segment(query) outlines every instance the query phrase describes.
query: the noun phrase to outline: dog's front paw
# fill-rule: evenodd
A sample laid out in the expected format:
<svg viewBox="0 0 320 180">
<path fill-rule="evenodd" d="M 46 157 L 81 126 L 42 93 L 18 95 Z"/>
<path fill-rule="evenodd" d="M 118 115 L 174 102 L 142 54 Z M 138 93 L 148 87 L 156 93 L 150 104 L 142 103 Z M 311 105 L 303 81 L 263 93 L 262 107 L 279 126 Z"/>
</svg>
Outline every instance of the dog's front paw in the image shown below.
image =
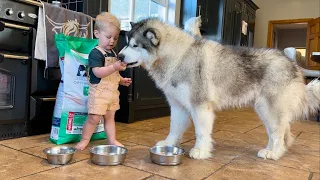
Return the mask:
<svg viewBox="0 0 320 180">
<path fill-rule="evenodd" d="M 204 159 L 211 158 L 212 156 L 211 152 L 209 150 L 196 148 L 192 148 L 189 153 L 189 156 L 194 159 Z"/>
<path fill-rule="evenodd" d="M 258 153 L 257 156 L 260 157 L 258 158 L 269 159 L 277 160 L 281 157 L 272 151 L 267 149 L 261 149 Z"/>
</svg>

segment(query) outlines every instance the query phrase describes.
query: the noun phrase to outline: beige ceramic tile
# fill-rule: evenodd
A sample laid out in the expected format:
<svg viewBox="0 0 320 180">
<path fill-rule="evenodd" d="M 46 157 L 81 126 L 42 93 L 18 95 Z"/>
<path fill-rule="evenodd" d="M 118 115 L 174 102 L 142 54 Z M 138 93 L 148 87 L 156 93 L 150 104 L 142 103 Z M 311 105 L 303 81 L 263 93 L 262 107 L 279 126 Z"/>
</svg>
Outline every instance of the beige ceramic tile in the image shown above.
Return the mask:
<svg viewBox="0 0 320 180">
<path fill-rule="evenodd" d="M 41 158 L 35 157 L 31 155 L 20 152 L 16 150 L 5 147 L 0 145 L 0 179 L 2 180 L 13 179 L 21 177 L 30 174 L 32 174 L 57 167 L 59 167 L 48 164 L 46 161 Z"/>
<path fill-rule="evenodd" d="M 313 173 L 312 176 L 312 180 L 320 180 L 320 174 L 316 173 Z"/>
<path fill-rule="evenodd" d="M 185 131 L 185 132 L 183 136 L 186 140 L 191 140 L 196 138 L 195 135 L 194 127 L 193 126 L 189 128 Z M 167 136 L 169 134 L 170 128 L 164 128 L 159 130 L 153 131 L 156 133 L 162 134 Z"/>
<path fill-rule="evenodd" d="M 189 128 L 185 131 L 185 132 L 183 136 L 184 139 L 188 141 L 195 139 L 196 139 L 195 132 L 195 130 L 193 126 Z M 159 130 L 153 131 L 160 134 L 168 135 L 170 130 L 170 128 L 164 128 Z M 214 133 L 219 130 L 213 129 L 212 135 L 214 136 Z"/>
<path fill-rule="evenodd" d="M 120 165 L 116 166 L 101 166 L 95 165 L 86 160 L 83 161 L 79 162 L 65 166 L 60 167 L 52 170 L 43 172 L 33 175 L 22 178 L 24 180 L 43 180 L 47 179 L 68 180 L 73 179 L 77 180 L 100 179 L 108 180 L 121 179 L 143 179 L 152 175 L 149 173 L 132 168 Z"/>
<path fill-rule="evenodd" d="M 144 180 L 169 180 L 171 179 L 163 177 L 156 175 L 152 175 L 152 176 Z"/>
<path fill-rule="evenodd" d="M 247 134 L 255 136 L 264 136 L 268 137 L 268 135 L 266 129 L 264 125 L 260 126 L 259 127 L 245 133 Z M 300 131 L 291 130 L 291 132 L 295 137 L 301 133 Z"/>
<path fill-rule="evenodd" d="M 253 110 L 252 108 L 244 108 L 240 109 L 233 109 L 222 111 L 220 111 L 216 112 L 216 118 L 217 122 L 223 121 L 224 120 L 233 121 L 237 121 L 241 120 L 246 121 L 260 122 L 260 121 L 257 115 Z"/>
<path fill-rule="evenodd" d="M 302 132 L 297 139 L 301 139 L 310 140 L 317 142 L 319 142 L 320 144 L 320 133 L 314 133 Z"/>
<path fill-rule="evenodd" d="M 210 176 L 207 180 L 212 180 L 216 179 L 218 180 L 222 179 L 226 180 L 230 179 L 231 180 L 243 180 L 247 179 L 262 180 L 282 180 L 286 179 L 295 180 L 307 180 L 309 176 L 309 172 L 280 166 L 266 163 L 261 163 L 260 161 L 256 161 L 246 157 L 240 157 L 242 158 L 236 159 L 226 166 Z"/>
<path fill-rule="evenodd" d="M 298 169 L 310 172 L 320 172 L 320 158 L 318 157 L 302 154 L 298 154 L 291 151 L 290 150 L 283 155 L 278 161 L 266 159 L 266 160 L 257 157 L 257 153 L 259 149 L 255 148 L 256 149 L 250 149 L 250 150 L 246 152 L 244 156 L 253 160 L 256 162 L 266 163 L 278 165 L 286 167 L 290 167 L 296 169 Z"/>
<path fill-rule="evenodd" d="M 164 117 L 151 119 L 139 121 L 134 122 L 129 124 L 123 123 L 116 123 L 120 126 L 121 126 L 129 128 L 137 129 L 147 131 L 152 131 L 168 127 L 170 127 L 170 117 L 168 116 L 166 117 Z"/>
<path fill-rule="evenodd" d="M 256 146 L 261 148 L 266 147 L 268 142 L 268 138 L 267 135 L 259 134 L 251 135 L 253 134 L 247 133 L 242 133 L 227 131 L 217 131 L 219 132 L 215 132 L 213 136 L 214 139 L 220 139 L 234 141 L 234 140 L 241 141 L 241 142 L 249 144 L 251 146 Z"/>
<path fill-rule="evenodd" d="M 220 123 L 215 123 L 214 125 L 214 129 L 216 130 L 231 131 L 243 133 L 251 130 L 258 127 L 258 126 L 262 125 L 262 123 L 258 121 L 257 122 L 255 121 L 237 120 L 227 120 L 229 121 L 224 121 Z"/>
<path fill-rule="evenodd" d="M 141 146 L 136 146 L 129 149 L 129 152 L 124 165 L 147 171 L 155 174 L 174 179 L 201 179 L 209 175 L 221 167 L 221 164 L 213 161 L 205 160 L 197 160 L 191 159 L 186 156 L 183 157 L 182 164 L 175 166 L 163 166 L 152 163 L 150 159 L 150 155 L 147 147 Z"/>
<path fill-rule="evenodd" d="M 12 139 L 1 141 L 0 140 L 0 144 L 2 144 L 9 147 L 19 150 L 34 147 L 48 144 L 52 143 L 49 140 L 50 134 L 44 134 L 42 135 L 31 136 L 25 137 Z"/>
<path fill-rule="evenodd" d="M 160 134 L 152 132 L 147 131 L 135 130 L 131 130 L 129 131 L 122 131 L 117 133 L 117 138 L 118 138 L 120 142 L 125 141 L 132 142 L 133 143 L 151 147 L 155 145 L 158 141 L 163 140 L 168 136 L 166 135 Z M 191 139 L 189 139 L 183 138 L 181 142 L 183 142 L 182 143 L 187 141 Z"/>
<path fill-rule="evenodd" d="M 297 138 L 294 142 L 292 146 L 289 149 L 289 151 L 299 154 L 306 155 L 314 156 L 319 158 L 320 156 L 320 145 L 319 141 L 308 140 L 302 139 Z"/>
<path fill-rule="evenodd" d="M 214 150 L 212 154 L 212 158 L 208 159 L 222 164 L 225 164 L 242 154 L 251 147 L 246 143 L 239 141 L 232 141 L 216 139 L 214 146 Z M 188 156 L 191 147 L 192 149 L 196 141 L 191 141 L 181 145 L 185 150 Z"/>
<path fill-rule="evenodd" d="M 297 131 L 313 133 L 318 133 L 319 135 L 320 131 L 320 123 L 315 121 L 306 121 L 308 120 L 304 121 L 296 122 L 291 123 L 291 129 Z"/>
</svg>

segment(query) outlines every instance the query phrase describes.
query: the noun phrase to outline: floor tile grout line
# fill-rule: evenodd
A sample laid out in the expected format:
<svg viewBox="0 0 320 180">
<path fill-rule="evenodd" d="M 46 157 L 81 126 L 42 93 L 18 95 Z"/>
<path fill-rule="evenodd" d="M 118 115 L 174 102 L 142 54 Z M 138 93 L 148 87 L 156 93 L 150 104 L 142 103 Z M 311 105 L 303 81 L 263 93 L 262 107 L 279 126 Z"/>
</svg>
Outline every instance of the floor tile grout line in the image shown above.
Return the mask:
<svg viewBox="0 0 320 180">
<path fill-rule="evenodd" d="M 204 180 L 211 176 L 220 170 L 224 168 L 228 165 L 232 163 L 233 160 L 237 158 L 242 157 L 243 153 L 244 155 L 245 153 L 246 152 L 249 150 L 245 150 L 245 151 L 241 152 L 242 153 L 237 156 L 231 159 L 231 160 L 224 164 L 219 168 L 217 170 L 210 174 L 206 177 L 205 177 L 200 180 Z"/>
<path fill-rule="evenodd" d="M 44 172 L 52 170 L 63 167 L 73 165 L 73 164 L 81 162 L 89 159 L 90 158 L 85 158 L 87 159 L 84 159 L 74 162 L 63 165 L 57 165 L 57 167 L 55 167 L 45 170 L 37 172 L 36 173 L 30 174 L 16 178 L 17 179 L 19 179 L 30 176 Z"/>
<path fill-rule="evenodd" d="M 302 131 L 294 138 L 297 139 L 303 132 Z"/>
<path fill-rule="evenodd" d="M 245 134 L 249 132 L 262 126 L 264 125 L 262 124 L 250 130 L 243 132 L 243 134 Z"/>
<path fill-rule="evenodd" d="M 146 177 L 140 180 L 146 180 L 154 176 L 154 174 L 150 174 L 152 175 Z"/>
<path fill-rule="evenodd" d="M 165 179 L 174 180 L 174 179 L 167 177 L 154 173 L 151 173 L 153 174 L 145 178 L 141 179 L 142 180 L 146 180 L 151 177 L 155 176 L 159 176 L 165 178 Z"/>
<path fill-rule="evenodd" d="M 313 172 L 310 172 L 309 175 L 308 180 L 312 180 L 313 176 Z"/>
<path fill-rule="evenodd" d="M 196 138 L 194 138 L 189 140 L 188 140 L 182 143 L 180 143 L 180 145 L 185 144 L 192 141 L 196 140 Z"/>
<path fill-rule="evenodd" d="M 139 130 L 147 132 L 152 132 L 160 130 L 167 128 L 170 128 L 170 126 L 168 127 L 163 127 L 158 129 L 146 130 L 132 127 L 129 127 L 118 125 L 123 128 L 127 128 L 133 130 Z M 121 130 L 122 129 L 118 130 L 121 131 Z"/>
<path fill-rule="evenodd" d="M 312 172 L 313 171 L 309 170 L 299 168 L 291 167 L 279 164 L 272 163 L 270 163 L 275 161 L 273 160 L 267 159 L 269 160 L 260 161 L 261 163 L 266 164 L 278 166 L 292 169 L 297 170 L 308 172 Z M 241 156 L 246 155 L 247 155 L 246 152 L 250 150 L 249 149 L 245 151 L 241 154 Z M 250 157 L 247 158 L 251 158 L 249 159 L 256 161 L 259 161 Z"/>
<path fill-rule="evenodd" d="M 131 168 L 144 172 L 149 173 L 153 175 L 157 175 L 164 178 L 171 179 L 173 179 L 168 177 L 152 172 L 148 171 L 145 171 L 147 170 L 137 168 L 129 165 L 123 164 L 121 165 L 127 167 Z"/>
<path fill-rule="evenodd" d="M 218 171 L 230 164 L 233 163 L 231 162 L 238 158 L 244 157 L 249 150 L 250 149 L 247 149 L 237 156 L 229 161 L 229 162 L 223 165 L 218 169 L 214 172 L 212 173 L 208 176 L 202 179 L 203 180 L 207 179 L 209 177 L 214 174 Z M 297 168 L 286 166 L 278 164 L 271 163 L 260 161 L 261 163 L 265 164 L 278 166 L 292 169 L 301 171 L 308 172 L 312 173 L 313 176 L 313 172 L 309 170 Z M 258 160 L 253 159 L 249 157 L 252 160 L 256 161 Z M 307 179 L 310 180 L 312 179 Z M 309 176 L 310 178 L 310 175 Z"/>
<path fill-rule="evenodd" d="M 29 155 L 33 156 L 34 157 L 40 158 L 46 160 L 46 159 L 40 156 L 35 155 L 27 152 L 21 151 L 24 150 L 24 149 L 19 150 L 5 145 L 3 145 L 3 146 L 16 151 Z"/>
</svg>

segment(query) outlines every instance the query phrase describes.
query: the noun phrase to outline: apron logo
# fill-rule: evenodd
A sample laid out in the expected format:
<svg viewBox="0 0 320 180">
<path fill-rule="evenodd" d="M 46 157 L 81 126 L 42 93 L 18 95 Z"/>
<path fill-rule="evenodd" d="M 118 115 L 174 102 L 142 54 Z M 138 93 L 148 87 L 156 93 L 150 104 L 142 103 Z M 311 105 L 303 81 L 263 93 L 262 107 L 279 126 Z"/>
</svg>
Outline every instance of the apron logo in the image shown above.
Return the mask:
<svg viewBox="0 0 320 180">
<path fill-rule="evenodd" d="M 55 22 L 46 15 L 46 17 L 49 23 L 53 26 L 52 31 L 56 33 L 57 34 L 62 33 L 67 36 L 85 37 L 88 37 L 88 28 L 90 24 L 90 21 L 88 24 L 82 25 L 76 20 L 78 19 L 72 20 L 68 20 L 67 22 L 63 23 L 59 23 Z"/>
</svg>

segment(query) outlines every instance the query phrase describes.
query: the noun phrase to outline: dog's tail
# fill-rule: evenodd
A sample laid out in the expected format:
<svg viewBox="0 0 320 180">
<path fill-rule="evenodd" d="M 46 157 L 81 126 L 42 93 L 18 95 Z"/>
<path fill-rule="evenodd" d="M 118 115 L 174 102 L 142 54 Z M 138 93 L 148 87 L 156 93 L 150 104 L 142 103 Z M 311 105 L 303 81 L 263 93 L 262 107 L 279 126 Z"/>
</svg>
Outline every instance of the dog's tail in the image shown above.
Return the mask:
<svg viewBox="0 0 320 180">
<path fill-rule="evenodd" d="M 311 81 L 311 82 L 307 84 L 306 88 L 307 94 L 307 102 L 308 104 L 304 112 L 305 117 L 308 117 L 309 114 L 313 114 L 319 111 L 320 107 L 320 79 L 318 78 Z"/>
</svg>

